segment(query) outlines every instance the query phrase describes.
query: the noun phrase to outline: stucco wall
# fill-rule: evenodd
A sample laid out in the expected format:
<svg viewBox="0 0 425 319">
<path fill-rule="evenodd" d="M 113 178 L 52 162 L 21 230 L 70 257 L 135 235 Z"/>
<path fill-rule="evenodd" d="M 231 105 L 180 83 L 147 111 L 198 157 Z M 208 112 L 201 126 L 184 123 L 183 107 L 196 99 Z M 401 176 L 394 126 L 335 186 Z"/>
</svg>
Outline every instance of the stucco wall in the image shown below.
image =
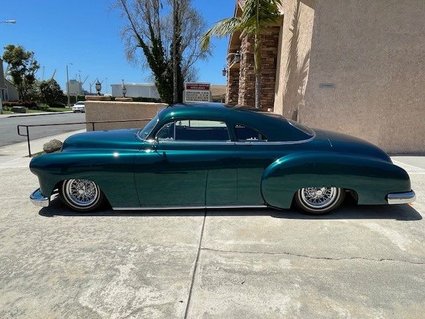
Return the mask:
<svg viewBox="0 0 425 319">
<path fill-rule="evenodd" d="M 425 0 L 374 0 L 351 0 L 301 1 L 293 0 L 283 2 L 284 21 L 281 35 L 280 54 L 274 111 L 313 127 L 337 131 L 360 137 L 380 146 L 388 152 L 395 153 L 424 153 L 425 115 Z"/>
<path fill-rule="evenodd" d="M 163 103 L 127 102 L 97 101 L 86 101 L 85 107 L 86 111 L 86 122 L 97 121 L 132 120 L 132 122 L 110 123 L 101 123 L 95 124 L 95 130 L 103 130 L 123 128 L 139 128 L 144 126 L 150 118 L 154 117 L 159 111 L 168 105 Z M 87 130 L 92 130 L 92 126 L 88 123 Z"/>
<path fill-rule="evenodd" d="M 298 110 L 304 103 L 304 96 L 307 82 L 310 59 L 311 42 L 314 18 L 315 0 L 309 0 L 297 1 L 295 0 L 282 1 L 282 12 L 284 16 L 283 23 L 280 34 L 275 92 L 275 96 L 274 111 L 287 117 L 296 120 L 298 119 Z"/>
<path fill-rule="evenodd" d="M 296 88 L 298 79 L 293 80 L 280 74 L 280 78 L 287 82 L 281 84 L 277 93 L 279 100 L 275 104 L 275 111 L 290 117 L 294 114 L 294 108 L 299 108 L 299 120 L 303 123 L 315 127 L 338 131 L 363 138 L 393 153 L 424 153 L 425 115 L 425 0 L 373 0 L 327 0 L 314 2 L 312 6 L 314 15 L 310 57 L 305 93 L 301 95 L 302 99 L 294 99 L 291 94 L 285 93 L 285 86 Z M 281 61 L 288 61 L 283 52 Z M 284 16 L 286 20 L 291 11 L 287 11 Z M 283 46 L 288 37 L 283 36 Z M 298 52 L 304 52 L 299 46 Z M 298 1 L 292 1 L 293 6 Z"/>
</svg>

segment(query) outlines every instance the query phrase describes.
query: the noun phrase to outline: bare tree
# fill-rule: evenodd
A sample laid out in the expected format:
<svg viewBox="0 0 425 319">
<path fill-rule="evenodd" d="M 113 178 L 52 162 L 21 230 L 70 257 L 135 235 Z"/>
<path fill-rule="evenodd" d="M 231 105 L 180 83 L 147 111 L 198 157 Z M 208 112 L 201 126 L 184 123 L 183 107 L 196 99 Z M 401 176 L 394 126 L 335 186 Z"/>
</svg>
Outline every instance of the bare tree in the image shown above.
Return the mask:
<svg viewBox="0 0 425 319">
<path fill-rule="evenodd" d="M 191 0 L 117 0 L 117 4 L 128 23 L 123 30 L 123 37 L 125 41 L 127 56 L 129 60 L 136 63 L 140 62 L 151 69 L 155 82 L 162 100 L 168 103 L 182 100 L 183 82 L 196 74 L 195 63 L 200 59 L 204 59 L 209 55 L 209 51 L 202 51 L 199 45 L 199 41 L 206 28 L 203 18 L 191 5 Z M 172 96 L 177 85 L 177 98 Z M 143 54 L 139 54 L 140 49 Z"/>
</svg>

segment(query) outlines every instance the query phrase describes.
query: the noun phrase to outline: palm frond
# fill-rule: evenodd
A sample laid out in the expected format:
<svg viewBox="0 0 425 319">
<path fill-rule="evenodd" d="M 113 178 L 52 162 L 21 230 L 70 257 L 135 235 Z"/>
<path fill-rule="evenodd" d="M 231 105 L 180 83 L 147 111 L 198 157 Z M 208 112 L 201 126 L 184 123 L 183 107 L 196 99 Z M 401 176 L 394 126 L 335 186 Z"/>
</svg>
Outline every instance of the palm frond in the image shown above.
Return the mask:
<svg viewBox="0 0 425 319">
<path fill-rule="evenodd" d="M 218 21 L 215 25 L 206 32 L 201 38 L 201 46 L 202 50 L 207 50 L 210 44 L 211 36 L 219 37 L 223 37 L 232 34 L 237 31 L 241 29 L 241 19 L 238 17 L 233 17 Z"/>
</svg>

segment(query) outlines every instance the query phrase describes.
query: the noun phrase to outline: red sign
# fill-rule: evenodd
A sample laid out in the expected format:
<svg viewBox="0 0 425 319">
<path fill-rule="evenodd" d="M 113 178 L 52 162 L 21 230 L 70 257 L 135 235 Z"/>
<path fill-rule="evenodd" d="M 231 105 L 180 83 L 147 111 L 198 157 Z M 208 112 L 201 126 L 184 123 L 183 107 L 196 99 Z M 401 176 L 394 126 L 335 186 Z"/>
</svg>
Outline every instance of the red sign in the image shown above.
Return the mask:
<svg viewBox="0 0 425 319">
<path fill-rule="evenodd" d="M 188 90 L 206 91 L 209 91 L 210 89 L 210 84 L 208 83 L 185 83 L 185 89 Z"/>
</svg>

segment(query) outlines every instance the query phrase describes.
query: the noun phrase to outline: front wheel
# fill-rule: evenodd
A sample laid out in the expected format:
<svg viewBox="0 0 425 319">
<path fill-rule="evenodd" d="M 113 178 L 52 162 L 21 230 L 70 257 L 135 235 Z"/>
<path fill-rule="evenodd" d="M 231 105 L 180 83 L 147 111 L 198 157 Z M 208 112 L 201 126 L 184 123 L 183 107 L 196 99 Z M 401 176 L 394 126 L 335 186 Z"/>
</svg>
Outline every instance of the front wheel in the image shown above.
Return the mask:
<svg viewBox="0 0 425 319">
<path fill-rule="evenodd" d="M 298 190 L 295 196 L 295 202 L 299 209 L 307 213 L 319 215 L 320 214 L 325 214 L 339 207 L 343 201 L 345 196 L 344 190 L 340 188 L 334 187 L 309 187 L 305 188 L 302 188 Z"/>
<path fill-rule="evenodd" d="M 94 210 L 100 207 L 103 201 L 103 195 L 100 189 L 97 184 L 92 181 L 83 179 L 71 179 L 63 182 L 61 189 L 61 197 L 66 205 L 70 207 L 71 209 L 82 212 L 86 212 Z"/>
</svg>

